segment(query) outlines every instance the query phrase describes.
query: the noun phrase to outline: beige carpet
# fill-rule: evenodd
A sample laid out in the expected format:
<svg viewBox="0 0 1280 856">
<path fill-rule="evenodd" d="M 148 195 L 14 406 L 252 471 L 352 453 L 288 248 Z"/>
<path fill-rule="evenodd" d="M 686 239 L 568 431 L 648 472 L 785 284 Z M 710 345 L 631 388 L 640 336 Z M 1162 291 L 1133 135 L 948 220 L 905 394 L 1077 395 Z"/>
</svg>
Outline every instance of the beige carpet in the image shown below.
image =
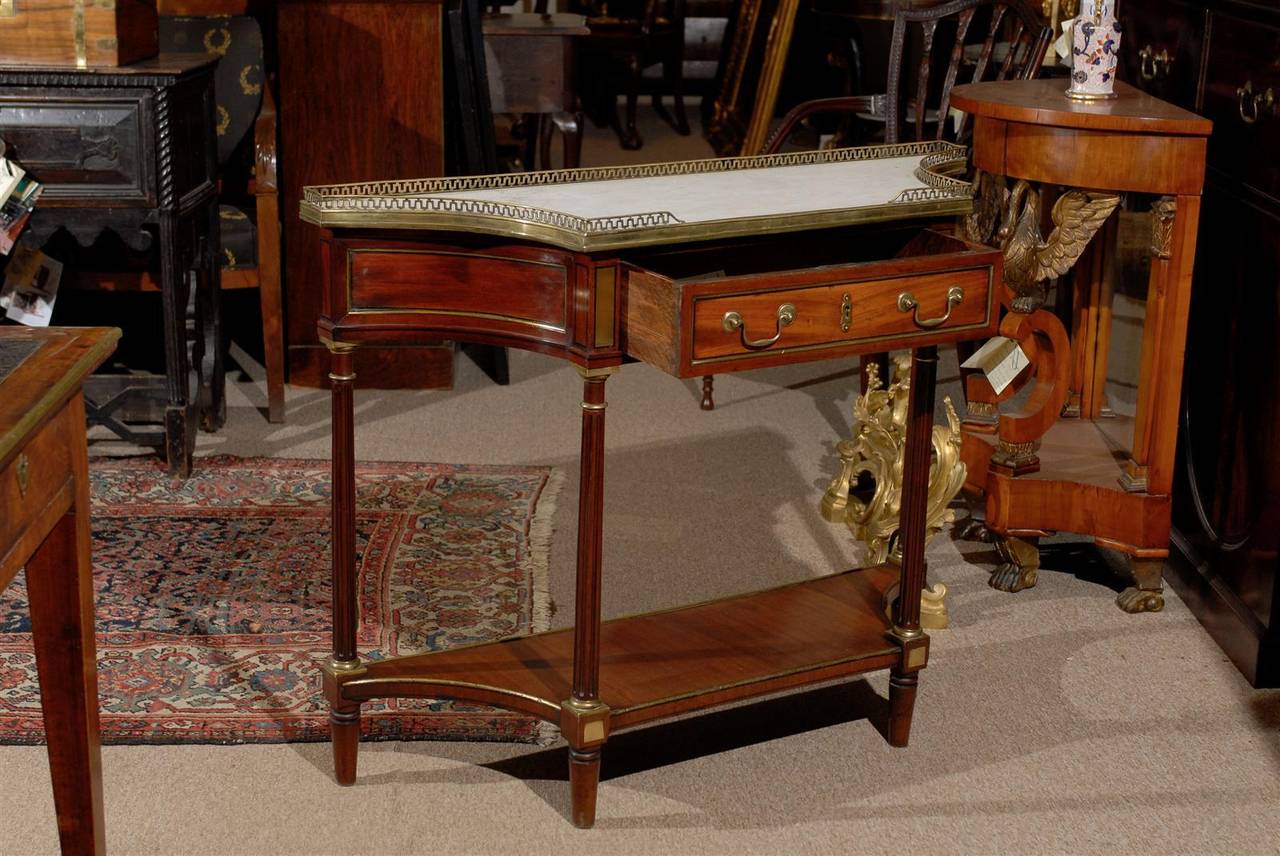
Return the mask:
<svg viewBox="0 0 1280 856">
<path fill-rule="evenodd" d="M 332 782 L 327 744 L 233 747 L 109 747 L 103 752 L 109 847 L 114 854 L 482 854 L 1275 853 L 1280 836 L 1280 693 L 1253 692 L 1175 596 L 1160 615 L 1125 616 L 1114 607 L 1114 591 L 1089 579 L 1106 570 L 1080 545 L 1056 546 L 1037 589 L 1011 596 L 986 587 L 991 548 L 940 539 L 930 547 L 931 574 L 951 587 L 952 630 L 935 634 L 932 662 L 923 674 L 911 747 L 892 750 L 881 735 L 886 687 L 883 676 L 692 718 L 617 737 L 605 749 L 597 829 L 579 832 L 569 825 L 565 748 L 444 743 L 375 744 L 362 748 L 360 783 L 344 790 Z M 695 388 L 644 366 L 629 366 L 609 383 L 604 609 L 610 615 L 662 607 L 825 573 L 858 558 L 846 532 L 821 520 L 816 507 L 833 465 L 834 443 L 847 432 L 855 379 L 848 364 L 828 363 L 718 378 L 716 412 L 702 413 Z M 562 627 L 571 615 L 580 383 L 576 372 L 540 355 L 512 352 L 512 386 L 496 389 L 464 358 L 452 393 L 367 392 L 357 395 L 358 453 L 364 459 L 556 465 L 569 477 L 555 519 L 550 586 Z M 328 454 L 328 398 L 317 391 L 291 389 L 287 426 L 267 425 L 261 384 L 233 383 L 229 424 L 218 436 L 201 436 L 200 452 L 322 457 Z M 43 748 L 0 747 L 0 854 L 56 853 L 56 835 Z"/>
</svg>

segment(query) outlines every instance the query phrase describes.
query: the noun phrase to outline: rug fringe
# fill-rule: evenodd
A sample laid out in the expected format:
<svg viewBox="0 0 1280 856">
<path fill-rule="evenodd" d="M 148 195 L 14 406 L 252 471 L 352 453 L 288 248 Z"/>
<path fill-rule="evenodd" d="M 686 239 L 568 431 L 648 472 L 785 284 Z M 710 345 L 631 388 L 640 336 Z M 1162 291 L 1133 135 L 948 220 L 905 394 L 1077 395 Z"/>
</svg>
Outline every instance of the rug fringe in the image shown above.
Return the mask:
<svg viewBox="0 0 1280 856">
<path fill-rule="evenodd" d="M 553 532 L 553 520 L 558 498 L 567 475 L 561 468 L 552 468 L 535 508 L 529 527 L 529 561 L 532 584 L 531 632 L 537 633 L 549 629 L 553 611 L 549 582 L 549 564 Z M 551 723 L 539 720 L 536 745 L 547 745 L 556 741 L 560 735 L 559 727 Z"/>
</svg>

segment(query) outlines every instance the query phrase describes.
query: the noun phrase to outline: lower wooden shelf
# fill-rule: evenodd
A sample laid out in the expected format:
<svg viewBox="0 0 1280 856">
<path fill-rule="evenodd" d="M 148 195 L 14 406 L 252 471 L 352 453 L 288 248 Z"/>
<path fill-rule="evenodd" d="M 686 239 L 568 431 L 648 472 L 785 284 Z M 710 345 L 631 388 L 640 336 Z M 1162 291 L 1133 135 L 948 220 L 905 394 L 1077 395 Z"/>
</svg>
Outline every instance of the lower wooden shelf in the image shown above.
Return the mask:
<svg viewBox="0 0 1280 856">
<path fill-rule="evenodd" d="M 1019 536 L 1061 531 L 1093 535 L 1098 543 L 1135 556 L 1166 555 L 1169 536 L 1169 496 L 1125 490 L 1121 481 L 1129 455 L 1128 450 L 1134 421 L 1126 416 L 1099 420 L 1061 419 L 1043 436 L 1040 450 L 1041 470 L 1015 477 L 989 471 L 989 464 L 996 445 L 996 436 L 965 433 L 962 457 L 971 474 L 967 487 L 987 493 L 987 524 L 996 532 Z"/>
<path fill-rule="evenodd" d="M 611 708 L 611 731 L 689 711 L 821 681 L 891 667 L 902 659 L 902 647 L 892 635 L 883 605 L 886 592 L 900 579 L 898 565 L 882 565 L 818 578 L 763 591 L 663 611 L 615 619 L 601 624 L 600 700 Z M 444 697 L 488 703 L 559 722 L 561 702 L 571 697 L 574 631 L 566 629 L 438 652 L 367 663 L 361 671 L 337 677 L 342 698 L 352 702 L 381 697 Z"/>
</svg>

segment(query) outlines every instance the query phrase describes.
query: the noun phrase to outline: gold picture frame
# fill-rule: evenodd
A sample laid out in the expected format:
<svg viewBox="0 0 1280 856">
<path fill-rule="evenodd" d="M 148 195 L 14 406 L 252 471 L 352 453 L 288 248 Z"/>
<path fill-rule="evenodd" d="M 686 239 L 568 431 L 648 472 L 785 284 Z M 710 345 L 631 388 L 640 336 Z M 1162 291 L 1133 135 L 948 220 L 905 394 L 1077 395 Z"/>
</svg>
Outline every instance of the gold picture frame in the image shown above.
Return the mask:
<svg viewBox="0 0 1280 856">
<path fill-rule="evenodd" d="M 799 7 L 799 0 L 742 0 L 724 65 L 720 86 L 707 126 L 706 137 L 720 157 L 760 154 L 767 139 Z"/>
</svg>

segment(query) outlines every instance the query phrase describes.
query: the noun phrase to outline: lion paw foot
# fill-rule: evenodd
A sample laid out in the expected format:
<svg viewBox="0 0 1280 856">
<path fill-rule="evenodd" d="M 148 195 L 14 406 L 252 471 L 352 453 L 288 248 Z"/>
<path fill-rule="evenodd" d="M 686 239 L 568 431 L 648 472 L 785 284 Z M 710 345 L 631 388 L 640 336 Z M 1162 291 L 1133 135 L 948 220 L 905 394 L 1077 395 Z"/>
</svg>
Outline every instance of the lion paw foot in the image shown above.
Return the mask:
<svg viewBox="0 0 1280 856">
<path fill-rule="evenodd" d="M 1038 578 L 1038 568 L 1032 567 L 1023 568 L 1014 563 L 1004 563 L 997 567 L 990 577 L 988 582 L 991 587 L 1001 591 L 1013 593 L 1035 586 Z"/>
<path fill-rule="evenodd" d="M 1162 592 L 1129 587 L 1117 596 L 1116 602 L 1120 609 L 1128 613 L 1153 612 L 1161 611 L 1164 606 L 1164 600 Z"/>
</svg>

